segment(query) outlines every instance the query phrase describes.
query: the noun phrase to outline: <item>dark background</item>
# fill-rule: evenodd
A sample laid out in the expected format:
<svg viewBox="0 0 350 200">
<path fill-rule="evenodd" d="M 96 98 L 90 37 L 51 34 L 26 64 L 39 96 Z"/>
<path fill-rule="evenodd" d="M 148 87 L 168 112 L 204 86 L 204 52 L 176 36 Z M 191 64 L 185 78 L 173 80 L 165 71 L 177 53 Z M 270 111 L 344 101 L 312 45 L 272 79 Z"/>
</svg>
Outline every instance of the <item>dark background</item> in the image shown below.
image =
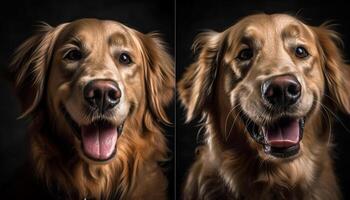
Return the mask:
<svg viewBox="0 0 350 200">
<path fill-rule="evenodd" d="M 7 67 L 12 53 L 18 45 L 34 33 L 37 22 L 44 21 L 54 26 L 61 23 L 81 18 L 92 17 L 116 20 L 145 33 L 156 30 L 163 33 L 165 41 L 169 44 L 170 52 L 174 53 L 175 21 L 174 2 L 165 0 L 130 0 L 121 2 L 116 0 L 106 1 L 91 0 L 71 1 L 67 0 L 55 1 L 42 1 L 36 0 L 28 2 L 8 1 L 0 7 L 0 27 L 1 32 L 0 43 L 1 50 L 0 57 L 0 187 L 12 177 L 17 168 L 24 163 L 27 149 L 25 128 L 28 123 L 24 120 L 15 120 L 19 115 L 19 104 L 14 95 L 8 80 Z M 184 69 L 194 60 L 190 47 L 196 35 L 206 29 L 212 29 L 218 31 L 223 31 L 244 16 L 260 12 L 273 13 L 280 12 L 294 14 L 298 13 L 306 22 L 312 25 L 319 25 L 325 21 L 330 20 L 339 25 L 335 29 L 341 33 L 345 44 L 344 54 L 350 60 L 350 26 L 349 7 L 345 2 L 337 1 L 327 1 L 323 2 L 309 1 L 278 0 L 268 1 L 251 0 L 247 1 L 231 1 L 217 0 L 209 2 L 198 0 L 177 0 L 176 5 L 176 71 L 177 79 L 181 78 Z M 185 174 L 193 161 L 194 149 L 198 142 L 196 138 L 198 129 L 195 122 L 184 125 L 184 112 L 177 101 L 176 108 L 176 190 L 178 195 Z M 335 127 L 335 140 L 336 146 L 335 151 L 336 171 L 345 199 L 350 199 L 350 160 L 348 154 L 350 150 L 346 148 L 350 141 L 350 133 L 338 122 Z M 173 171 L 171 162 L 168 170 L 170 196 L 174 197 Z M 166 127 L 169 144 L 174 153 L 173 136 L 174 128 Z M 343 124 L 350 130 L 349 116 L 339 114 Z M 173 117 L 173 106 L 169 107 L 169 115 Z"/>
<path fill-rule="evenodd" d="M 26 158 L 28 146 L 25 131 L 28 124 L 27 120 L 16 120 L 20 113 L 19 103 L 16 99 L 9 82 L 8 67 L 11 56 L 15 49 L 17 47 L 35 32 L 38 22 L 43 21 L 48 23 L 53 26 L 66 22 L 81 18 L 95 18 L 115 20 L 120 22 L 143 33 L 147 33 L 153 31 L 157 31 L 163 34 L 163 38 L 169 45 L 169 52 L 174 56 L 175 6 L 174 1 L 152 0 L 127 0 L 123 1 L 111 0 L 107 1 L 95 0 L 87 0 L 73 1 L 69 0 L 49 1 L 43 1 L 35 0 L 22 2 L 10 0 L 2 4 L 0 10 L 0 27 L 1 32 L 0 39 L 1 50 L 0 57 L 0 188 L 14 177 L 16 171 L 24 162 Z M 174 198 L 174 159 L 165 166 L 169 169 L 167 173 L 169 181 L 169 196 Z M 174 127 L 165 127 L 169 145 L 173 153 Z M 174 105 L 170 105 L 168 115 L 174 120 Z"/>
<path fill-rule="evenodd" d="M 349 8 L 348 4 L 338 1 L 318 1 L 292 0 L 278 0 L 266 1 L 258 0 L 236 1 L 227 1 L 219 0 L 211 1 L 195 0 L 191 1 L 177 0 L 176 5 L 176 68 L 177 80 L 179 80 L 184 70 L 194 59 L 192 52 L 190 48 L 194 40 L 195 36 L 203 30 L 210 29 L 221 32 L 231 26 L 241 18 L 248 15 L 264 12 L 269 14 L 274 13 L 286 13 L 294 15 L 297 14 L 307 23 L 311 25 L 319 25 L 328 20 L 332 20 L 336 24 L 340 24 L 335 29 L 341 34 L 345 44 L 345 52 L 346 58 L 350 59 L 350 25 Z M 193 122 L 189 124 L 184 125 L 184 121 L 185 117 L 184 112 L 179 103 L 177 101 L 176 118 L 176 166 L 177 194 L 180 195 L 181 184 L 184 180 L 186 174 L 194 158 L 194 151 L 196 146 L 201 140 L 197 139 L 198 128 L 197 123 Z M 345 130 L 345 127 L 338 122 L 334 127 L 335 137 L 335 162 L 336 172 L 345 199 L 350 199 L 350 158 L 349 156 L 350 132 Z M 350 117 L 339 113 L 342 123 L 350 130 Z"/>
</svg>

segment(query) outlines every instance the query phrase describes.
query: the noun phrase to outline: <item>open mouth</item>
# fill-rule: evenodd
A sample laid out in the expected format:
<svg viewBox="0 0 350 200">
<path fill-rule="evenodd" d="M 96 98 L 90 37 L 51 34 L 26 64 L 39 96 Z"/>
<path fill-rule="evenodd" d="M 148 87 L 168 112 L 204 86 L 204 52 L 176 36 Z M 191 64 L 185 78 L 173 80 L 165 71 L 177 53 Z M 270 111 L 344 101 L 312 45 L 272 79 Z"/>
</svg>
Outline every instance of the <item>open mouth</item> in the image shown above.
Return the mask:
<svg viewBox="0 0 350 200">
<path fill-rule="evenodd" d="M 66 120 L 73 130 L 78 139 L 81 141 L 82 149 L 86 157 L 92 160 L 97 161 L 105 161 L 109 160 L 114 157 L 116 153 L 117 143 L 118 138 L 121 134 L 123 129 L 123 122 L 121 125 L 117 126 L 107 120 L 102 119 L 100 120 L 96 120 L 87 125 L 80 125 L 74 121 L 68 112 L 62 104 L 61 109 L 64 115 Z"/>
<path fill-rule="evenodd" d="M 271 123 L 261 126 L 255 123 L 246 115 L 242 113 L 241 118 L 245 124 L 246 129 L 254 140 L 264 146 L 265 153 L 269 154 L 276 157 L 283 158 L 287 158 L 297 154 L 299 152 L 300 146 L 299 144 L 303 136 L 303 132 L 304 128 L 305 118 L 294 118 L 286 116 L 278 119 Z"/>
</svg>

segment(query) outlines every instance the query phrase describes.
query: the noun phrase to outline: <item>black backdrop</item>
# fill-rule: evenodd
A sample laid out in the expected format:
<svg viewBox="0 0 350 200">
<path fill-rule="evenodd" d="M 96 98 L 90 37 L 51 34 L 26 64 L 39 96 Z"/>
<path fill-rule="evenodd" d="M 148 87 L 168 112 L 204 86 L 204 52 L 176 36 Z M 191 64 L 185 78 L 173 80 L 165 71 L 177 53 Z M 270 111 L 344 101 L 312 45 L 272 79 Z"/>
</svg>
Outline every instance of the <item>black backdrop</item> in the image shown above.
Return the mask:
<svg viewBox="0 0 350 200">
<path fill-rule="evenodd" d="M 176 0 L 176 30 L 174 25 L 175 15 L 175 1 L 159 0 L 135 0 L 121 1 L 111 0 L 107 1 L 89 0 L 71 1 L 67 0 L 53 1 L 45 1 L 33 0 L 28 2 L 10 1 L 2 4 L 0 10 L 0 48 L 0 142 L 0 186 L 7 182 L 13 175 L 16 169 L 24 162 L 26 153 L 26 143 L 25 128 L 28 123 L 24 120 L 16 120 L 19 114 L 18 103 L 7 80 L 8 76 L 6 68 L 9 62 L 11 54 L 17 46 L 33 33 L 38 21 L 44 21 L 54 26 L 64 22 L 80 18 L 91 17 L 116 20 L 145 33 L 156 30 L 163 33 L 165 41 L 169 44 L 170 52 L 173 53 L 176 45 L 176 74 L 179 80 L 184 69 L 194 60 L 190 48 L 196 34 L 205 29 L 212 29 L 218 31 L 222 31 L 244 16 L 259 12 L 273 13 L 282 12 L 299 15 L 309 24 L 318 25 L 327 20 L 334 20 L 335 23 L 340 25 L 335 28 L 342 34 L 345 45 L 345 54 L 350 60 L 350 16 L 347 16 L 349 8 L 346 3 L 339 1 L 327 1 L 323 2 L 294 0 L 281 0 L 261 1 L 257 0 L 241 1 L 218 0 L 207 2 L 199 0 Z M 181 107 L 177 102 L 176 107 L 176 177 L 176 191 L 177 197 L 187 169 L 193 161 L 194 149 L 197 144 L 196 136 L 199 128 L 193 128 L 196 123 L 184 124 L 184 113 Z M 350 144 L 350 132 L 345 130 L 344 125 L 350 130 L 350 117 L 339 113 L 343 126 L 338 122 L 334 128 L 336 145 L 335 154 L 336 171 L 345 199 L 350 199 L 350 171 L 350 160 L 348 154 L 347 144 Z M 174 197 L 173 160 L 169 165 L 168 177 L 169 181 L 170 196 Z M 166 127 L 170 148 L 174 151 L 173 136 L 174 128 Z M 174 113 L 173 107 L 169 106 L 169 115 L 173 117 Z M 174 39 L 176 35 L 176 44 Z"/>
<path fill-rule="evenodd" d="M 84 0 L 74 1 L 70 0 L 48 1 L 33 0 L 24 2 L 10 0 L 2 4 L 0 10 L 0 27 L 1 32 L 0 39 L 1 50 L 0 57 L 0 161 L 0 187 L 8 183 L 14 175 L 17 169 L 24 164 L 28 147 L 25 133 L 25 129 L 28 123 L 24 120 L 16 120 L 20 113 L 19 107 L 19 103 L 16 99 L 8 79 L 8 72 L 7 67 L 10 61 L 11 55 L 18 46 L 27 38 L 35 32 L 37 23 L 42 21 L 46 22 L 53 26 L 66 22 L 81 18 L 94 18 L 115 20 L 139 31 L 145 33 L 156 31 L 162 34 L 164 39 L 168 44 L 170 53 L 174 56 L 175 6 L 174 1 L 151 0 L 127 0 L 123 1 L 113 0 Z M 166 165 L 169 182 L 169 196 L 174 198 L 174 159 Z M 165 127 L 169 145 L 173 153 L 174 127 Z M 174 119 L 174 104 L 168 108 L 168 115 Z"/>
<path fill-rule="evenodd" d="M 285 0 L 278 0 L 264 1 L 260 0 L 232 1 L 216 0 L 212 1 L 194 0 L 190 1 L 178 0 L 176 2 L 176 68 L 177 80 L 179 80 L 184 70 L 194 59 L 190 48 L 195 37 L 199 33 L 204 30 L 209 29 L 221 32 L 232 25 L 241 18 L 247 15 L 259 13 L 263 12 L 268 13 L 286 13 L 294 15 L 298 13 L 301 18 L 311 25 L 319 25 L 328 20 L 332 20 L 336 24 L 340 24 L 335 29 L 340 32 L 345 43 L 345 55 L 350 60 L 350 16 L 348 16 L 350 6 L 343 2 L 335 1 L 323 1 Z M 194 158 L 194 150 L 199 141 L 197 140 L 198 126 L 196 127 L 196 123 L 184 124 L 185 115 L 183 110 L 177 101 L 176 118 L 176 168 L 177 192 L 178 196 L 183 181 L 188 169 Z M 336 173 L 339 179 L 342 191 L 345 195 L 345 199 L 350 199 L 350 158 L 348 153 L 350 152 L 348 144 L 350 144 L 350 131 L 346 131 L 344 125 L 350 130 L 349 116 L 339 114 L 344 127 L 338 122 L 334 128 L 335 132 L 335 155 Z"/>
</svg>

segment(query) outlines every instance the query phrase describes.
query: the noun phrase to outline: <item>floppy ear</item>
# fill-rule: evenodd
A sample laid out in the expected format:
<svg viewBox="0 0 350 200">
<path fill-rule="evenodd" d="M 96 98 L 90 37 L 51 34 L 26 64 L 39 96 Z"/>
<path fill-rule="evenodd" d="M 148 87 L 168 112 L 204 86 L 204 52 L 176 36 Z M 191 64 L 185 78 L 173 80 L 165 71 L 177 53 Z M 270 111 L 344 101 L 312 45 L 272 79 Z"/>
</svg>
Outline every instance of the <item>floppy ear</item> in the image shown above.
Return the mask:
<svg viewBox="0 0 350 200">
<path fill-rule="evenodd" d="M 27 116 L 34 113 L 38 106 L 42 98 L 44 92 L 45 74 L 47 73 L 48 69 L 51 59 L 53 50 L 54 42 L 58 34 L 59 30 L 61 30 L 64 25 L 60 25 L 58 28 L 53 28 L 47 24 L 43 24 L 37 34 L 31 37 L 18 47 L 14 54 L 13 59 L 10 65 L 10 70 L 13 72 L 16 92 L 20 99 L 22 106 L 23 113 L 20 118 Z"/>
<path fill-rule="evenodd" d="M 196 59 L 196 61 L 189 66 L 183 76 L 178 85 L 179 96 L 182 103 L 187 111 L 186 121 L 188 122 L 200 114 L 205 111 L 206 107 L 210 102 L 212 98 L 213 88 L 213 84 L 217 74 L 218 60 L 220 48 L 222 44 L 221 34 L 213 31 L 209 31 L 198 35 L 192 47 L 195 52 L 198 51 L 199 53 Z"/>
<path fill-rule="evenodd" d="M 143 53 L 145 69 L 144 71 L 145 75 L 146 99 L 148 107 L 149 107 L 152 114 L 157 119 L 164 123 L 171 124 L 167 116 L 165 110 L 166 105 L 168 105 L 172 99 L 174 93 L 175 85 L 174 69 L 174 65 L 173 61 L 171 57 L 167 52 L 165 48 L 164 42 L 160 39 L 158 35 L 154 33 L 147 34 L 143 34 L 139 33 L 139 37 L 141 38 L 141 44 L 143 48 L 142 54 Z"/>
<path fill-rule="evenodd" d="M 319 46 L 321 53 L 323 63 L 323 67 L 326 84 L 326 88 L 330 99 L 330 103 L 334 105 L 343 112 L 350 113 L 350 98 L 349 91 L 350 87 L 349 80 L 350 75 L 349 66 L 345 62 L 342 56 L 340 48 L 338 46 L 343 43 L 340 38 L 336 32 L 331 30 L 325 25 L 321 25 L 320 27 L 314 27 L 314 31 L 319 42 Z"/>
</svg>

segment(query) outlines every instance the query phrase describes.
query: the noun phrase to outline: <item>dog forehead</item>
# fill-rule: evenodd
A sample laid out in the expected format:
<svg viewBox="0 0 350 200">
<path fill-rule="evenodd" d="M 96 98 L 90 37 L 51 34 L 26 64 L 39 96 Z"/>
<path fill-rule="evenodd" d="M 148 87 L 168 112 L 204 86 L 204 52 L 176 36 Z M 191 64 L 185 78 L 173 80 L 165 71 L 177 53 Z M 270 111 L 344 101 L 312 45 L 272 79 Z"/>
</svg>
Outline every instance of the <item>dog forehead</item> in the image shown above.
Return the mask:
<svg viewBox="0 0 350 200">
<path fill-rule="evenodd" d="M 294 17 L 286 14 L 274 14 L 269 16 L 271 16 L 271 19 L 274 23 L 279 29 L 283 29 L 284 27 L 289 25 L 292 24 L 300 24 L 301 22 L 301 21 Z"/>
<path fill-rule="evenodd" d="M 125 42 L 127 40 L 127 36 L 131 34 L 127 27 L 115 21 L 94 19 L 92 18 L 88 18 L 86 19 L 82 19 L 74 21 L 68 24 L 64 29 L 60 35 L 61 40 L 64 41 L 68 40 L 72 38 L 76 38 L 82 41 L 82 42 L 87 41 L 91 42 L 96 41 L 103 41 L 110 42 L 110 40 L 121 40 Z"/>
<path fill-rule="evenodd" d="M 311 30 L 308 25 L 304 24 L 303 22 L 296 18 L 285 14 L 274 14 L 276 15 L 272 15 L 273 20 L 276 27 L 276 30 L 283 35 L 284 33 L 293 37 L 297 37 L 301 35 L 303 35 L 307 37 L 313 38 L 313 34 Z"/>
<path fill-rule="evenodd" d="M 276 37 L 281 39 L 290 38 L 298 38 L 315 39 L 313 32 L 309 26 L 305 24 L 301 21 L 294 17 L 286 14 L 274 14 L 270 15 L 266 14 L 257 14 L 248 16 L 242 19 L 231 28 L 232 34 L 238 36 L 236 37 L 252 38 L 264 40 L 271 40 L 269 39 L 274 38 L 271 42 L 276 41 Z"/>
<path fill-rule="evenodd" d="M 276 32 L 282 32 L 285 28 L 286 27 L 291 25 L 298 26 L 302 26 L 302 22 L 297 19 L 294 17 L 284 14 L 275 14 L 271 15 L 265 14 L 259 14 L 255 15 L 251 15 L 244 18 L 240 21 L 236 25 L 243 28 L 245 32 L 260 32 L 268 30 L 266 29 L 271 29 L 275 31 Z"/>
<path fill-rule="evenodd" d="M 72 22 L 68 24 L 63 33 L 64 34 L 72 36 L 79 35 L 85 35 L 89 34 L 97 36 L 97 35 L 101 35 L 104 31 L 105 28 L 100 20 L 96 19 L 92 19 L 88 18 L 90 19 L 80 19 Z"/>
</svg>

